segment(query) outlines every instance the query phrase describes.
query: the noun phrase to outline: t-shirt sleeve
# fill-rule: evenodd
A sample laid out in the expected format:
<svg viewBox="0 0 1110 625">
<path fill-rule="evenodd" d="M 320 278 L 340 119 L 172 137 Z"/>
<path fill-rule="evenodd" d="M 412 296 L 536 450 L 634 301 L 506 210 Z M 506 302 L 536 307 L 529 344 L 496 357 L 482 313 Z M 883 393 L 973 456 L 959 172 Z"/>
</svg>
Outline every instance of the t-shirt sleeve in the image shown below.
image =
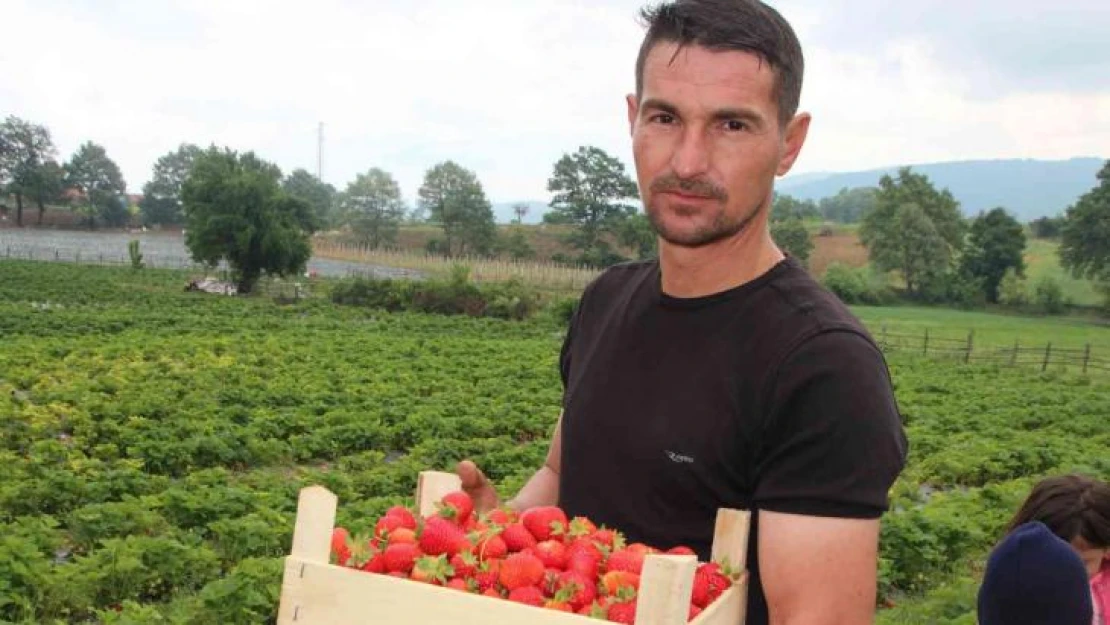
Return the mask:
<svg viewBox="0 0 1110 625">
<path fill-rule="evenodd" d="M 753 502 L 757 508 L 786 513 L 857 518 L 878 518 L 889 506 L 888 491 L 905 465 L 908 445 L 884 358 L 872 342 L 854 331 L 826 331 L 804 341 L 779 367 L 767 392 L 768 414 L 755 469 L 757 482 Z"/>
</svg>

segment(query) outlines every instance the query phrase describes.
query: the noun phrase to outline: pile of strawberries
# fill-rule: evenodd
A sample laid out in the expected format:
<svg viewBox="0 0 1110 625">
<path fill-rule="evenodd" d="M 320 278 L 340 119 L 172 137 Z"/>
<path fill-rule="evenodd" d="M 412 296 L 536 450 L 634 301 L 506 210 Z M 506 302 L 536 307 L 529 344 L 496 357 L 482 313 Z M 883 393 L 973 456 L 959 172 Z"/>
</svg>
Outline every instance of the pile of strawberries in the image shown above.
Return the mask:
<svg viewBox="0 0 1110 625">
<path fill-rule="evenodd" d="M 638 588 L 645 555 L 656 553 L 694 555 L 692 550 L 683 546 L 661 551 L 641 543 L 626 544 L 621 532 L 597 526 L 584 517 L 567 518 L 562 509 L 553 506 L 532 508 L 519 515 L 501 508 L 482 515 L 475 515 L 471 498 L 461 490 L 442 497 L 434 514 L 422 519 L 404 506 L 393 506 L 377 522 L 371 534 L 353 536 L 345 529 L 337 526 L 332 535 L 332 563 L 372 573 L 399 577 L 545 608 L 576 613 L 618 623 L 634 623 Z M 688 618 L 693 619 L 733 583 L 733 573 L 715 563 L 698 563 Z"/>
</svg>

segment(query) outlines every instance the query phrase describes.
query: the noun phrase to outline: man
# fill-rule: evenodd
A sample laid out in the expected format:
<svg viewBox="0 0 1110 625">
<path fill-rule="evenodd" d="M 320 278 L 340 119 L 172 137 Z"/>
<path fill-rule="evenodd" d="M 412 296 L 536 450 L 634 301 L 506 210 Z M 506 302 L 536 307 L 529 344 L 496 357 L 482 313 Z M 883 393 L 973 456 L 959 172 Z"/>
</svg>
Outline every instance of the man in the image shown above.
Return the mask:
<svg viewBox="0 0 1110 625">
<path fill-rule="evenodd" d="M 554 504 L 625 532 L 630 539 L 662 548 L 686 543 L 707 559 L 717 510 L 720 506 L 753 510 L 748 624 L 820 625 L 872 623 L 875 606 L 879 519 L 887 507 L 887 492 L 904 465 L 907 446 L 883 357 L 856 319 L 773 242 L 767 229 L 775 176 L 787 174 L 803 146 L 811 117 L 797 113 L 804 59 L 793 31 L 777 12 L 754 0 L 679 0 L 643 12 L 649 27 L 637 62 L 636 93 L 626 100 L 638 180 L 647 214 L 659 238 L 659 260 L 629 263 L 608 269 L 585 289 L 562 350 L 563 407 L 546 462 L 508 505 L 518 509 Z M 491 485 L 474 464 L 466 460 L 457 467 L 464 484 L 482 510 L 500 502 Z"/>
</svg>

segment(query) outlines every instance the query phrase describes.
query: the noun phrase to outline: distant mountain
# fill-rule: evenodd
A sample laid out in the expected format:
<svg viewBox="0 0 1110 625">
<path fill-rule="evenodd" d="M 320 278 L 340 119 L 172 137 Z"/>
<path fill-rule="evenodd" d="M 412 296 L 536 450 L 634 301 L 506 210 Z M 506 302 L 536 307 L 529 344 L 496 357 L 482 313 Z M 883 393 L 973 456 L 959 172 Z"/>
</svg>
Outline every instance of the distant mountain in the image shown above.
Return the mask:
<svg viewBox="0 0 1110 625">
<path fill-rule="evenodd" d="M 1056 161 L 1024 159 L 958 161 L 911 165 L 914 172 L 925 174 L 938 189 L 948 188 L 960 203 L 964 213 L 970 216 L 1001 205 L 1023 222 L 1040 217 L 1060 214 L 1080 196 L 1097 184 L 1096 174 L 1105 162 L 1104 158 L 1074 158 Z M 814 173 L 787 177 L 777 183 L 776 190 L 799 199 L 817 200 L 834 195 L 844 187 L 876 186 L 883 174 L 895 174 L 899 165 L 869 171 Z"/>
</svg>

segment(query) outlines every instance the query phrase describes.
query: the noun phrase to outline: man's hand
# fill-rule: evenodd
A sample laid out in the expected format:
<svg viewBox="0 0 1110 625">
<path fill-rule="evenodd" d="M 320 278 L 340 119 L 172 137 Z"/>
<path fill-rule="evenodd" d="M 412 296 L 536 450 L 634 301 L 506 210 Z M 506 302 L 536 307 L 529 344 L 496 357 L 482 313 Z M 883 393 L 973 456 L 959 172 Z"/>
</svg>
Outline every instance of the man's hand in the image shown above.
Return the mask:
<svg viewBox="0 0 1110 625">
<path fill-rule="evenodd" d="M 463 491 L 469 495 L 473 502 L 475 512 L 481 514 L 496 508 L 500 505 L 499 497 L 493 485 L 479 468 L 471 460 L 463 460 L 457 466 L 457 472 L 460 478 Z"/>
<path fill-rule="evenodd" d="M 877 561 L 879 521 L 870 519 L 825 518 L 759 511 L 759 536 L 758 547 L 762 585 L 767 601 L 771 625 L 868 625 L 873 623 L 876 599 Z"/>
</svg>

